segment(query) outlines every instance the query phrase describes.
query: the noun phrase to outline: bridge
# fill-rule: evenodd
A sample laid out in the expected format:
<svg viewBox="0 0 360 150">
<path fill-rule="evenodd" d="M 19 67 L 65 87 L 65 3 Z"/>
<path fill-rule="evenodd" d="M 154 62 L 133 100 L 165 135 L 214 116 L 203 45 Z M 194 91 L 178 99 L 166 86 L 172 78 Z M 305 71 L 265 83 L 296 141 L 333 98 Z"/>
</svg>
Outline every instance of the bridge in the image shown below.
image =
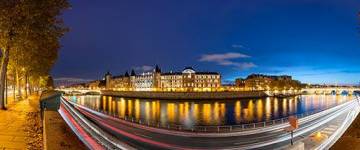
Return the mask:
<svg viewBox="0 0 360 150">
<path fill-rule="evenodd" d="M 209 126 L 195 127 L 191 129 L 187 129 L 180 126 L 164 126 L 143 120 L 139 120 L 132 118 L 120 118 L 113 114 L 109 114 L 82 106 L 72 102 L 61 96 L 59 113 L 83 143 L 91 149 L 210 149 L 285 149 L 291 147 L 290 143 L 291 135 L 283 129 L 290 127 L 286 118 L 251 124 L 228 126 Z M 346 102 L 323 111 L 304 114 L 300 114 L 296 116 L 299 120 L 299 128 L 294 131 L 294 140 L 296 144 L 301 143 L 307 149 L 328 149 L 336 142 L 351 124 L 360 111 L 360 104 L 358 99 L 354 99 Z"/>
<path fill-rule="evenodd" d="M 96 94 L 100 94 L 101 92 L 101 90 L 89 89 L 85 89 L 69 88 L 62 88 L 60 89 L 55 89 L 55 90 L 64 92 L 66 94 L 78 95 L 91 94 L 89 95 Z"/>
<path fill-rule="evenodd" d="M 344 94 L 348 94 L 350 95 L 354 94 L 355 91 L 360 91 L 360 87 L 321 87 L 317 88 L 305 88 L 300 91 L 304 94 L 329 94 L 327 95 L 334 94 L 339 95 Z"/>
</svg>

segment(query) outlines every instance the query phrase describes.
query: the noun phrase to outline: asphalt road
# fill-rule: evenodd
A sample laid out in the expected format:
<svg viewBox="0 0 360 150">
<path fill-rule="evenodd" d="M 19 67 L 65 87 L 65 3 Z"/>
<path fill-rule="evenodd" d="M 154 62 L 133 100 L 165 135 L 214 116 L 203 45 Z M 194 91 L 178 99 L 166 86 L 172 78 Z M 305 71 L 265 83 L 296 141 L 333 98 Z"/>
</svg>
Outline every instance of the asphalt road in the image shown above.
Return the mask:
<svg viewBox="0 0 360 150">
<path fill-rule="evenodd" d="M 281 147 L 290 144 L 290 134 L 281 129 L 248 135 L 224 137 L 192 137 L 168 134 L 164 134 L 154 131 L 127 125 L 111 118 L 111 116 L 105 116 L 105 117 L 78 107 L 76 107 L 83 115 L 105 131 L 116 137 L 118 139 L 137 149 L 210 149 L 272 149 Z M 307 136 L 317 131 L 330 124 L 334 124 L 340 121 L 351 111 L 350 106 L 345 106 L 322 117 L 304 123 L 300 125 L 300 128 L 295 131 L 295 141 Z"/>
</svg>

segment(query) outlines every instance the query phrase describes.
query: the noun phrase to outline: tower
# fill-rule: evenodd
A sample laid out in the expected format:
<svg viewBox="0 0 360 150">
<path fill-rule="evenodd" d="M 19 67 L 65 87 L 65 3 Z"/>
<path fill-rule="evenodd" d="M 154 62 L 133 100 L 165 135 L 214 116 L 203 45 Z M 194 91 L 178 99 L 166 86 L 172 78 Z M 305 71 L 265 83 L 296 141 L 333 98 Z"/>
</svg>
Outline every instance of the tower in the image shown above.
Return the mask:
<svg viewBox="0 0 360 150">
<path fill-rule="evenodd" d="M 128 88 L 133 89 L 135 89 L 135 83 L 136 81 L 135 80 L 136 74 L 134 70 L 135 69 L 132 69 L 130 75 L 130 87 Z"/>
<path fill-rule="evenodd" d="M 154 71 L 153 76 L 154 74 L 153 81 L 153 88 L 156 89 L 160 88 L 161 82 L 161 70 L 159 66 L 157 65 L 156 64 Z"/>
<path fill-rule="evenodd" d="M 124 75 L 123 81 L 124 83 L 124 87 L 122 87 L 127 89 L 125 90 L 129 90 L 131 86 L 130 76 L 127 70 Z"/>
<path fill-rule="evenodd" d="M 111 80 L 112 76 L 110 72 L 108 71 L 105 75 L 104 77 L 106 85 L 105 84 L 106 89 L 108 89 L 112 88 L 111 84 Z"/>
</svg>

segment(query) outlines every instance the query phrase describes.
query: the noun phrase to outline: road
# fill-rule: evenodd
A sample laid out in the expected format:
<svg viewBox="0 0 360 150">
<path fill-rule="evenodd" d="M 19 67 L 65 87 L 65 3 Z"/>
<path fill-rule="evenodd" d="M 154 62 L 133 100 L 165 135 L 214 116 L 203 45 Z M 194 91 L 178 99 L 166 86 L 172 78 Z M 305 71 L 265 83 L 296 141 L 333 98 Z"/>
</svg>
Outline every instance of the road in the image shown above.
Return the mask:
<svg viewBox="0 0 360 150">
<path fill-rule="evenodd" d="M 272 130 L 264 130 L 264 132 L 244 135 L 240 135 L 218 136 L 191 136 L 177 132 L 166 133 L 148 127 L 144 128 L 138 125 L 130 125 L 133 123 L 124 123 L 124 121 L 86 108 L 72 103 L 71 105 L 95 125 L 117 139 L 136 149 L 274 149 L 283 147 L 289 145 L 290 141 L 290 134 L 286 132 L 283 128 Z M 302 140 L 312 134 L 323 129 L 328 126 L 340 126 L 341 123 L 345 121 L 347 115 L 353 111 L 355 107 L 359 107 L 357 101 L 353 101 L 349 103 L 321 116 L 310 119 L 304 119 L 294 134 L 294 140 L 298 141 Z"/>
</svg>

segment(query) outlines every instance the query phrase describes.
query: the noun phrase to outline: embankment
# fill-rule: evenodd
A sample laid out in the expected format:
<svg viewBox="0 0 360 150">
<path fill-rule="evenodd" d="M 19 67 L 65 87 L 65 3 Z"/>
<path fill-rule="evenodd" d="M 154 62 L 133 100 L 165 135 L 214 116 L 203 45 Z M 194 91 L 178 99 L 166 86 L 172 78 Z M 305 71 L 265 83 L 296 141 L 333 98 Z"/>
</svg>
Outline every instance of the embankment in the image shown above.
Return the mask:
<svg viewBox="0 0 360 150">
<path fill-rule="evenodd" d="M 187 100 L 194 99 L 198 100 L 223 99 L 229 99 L 250 98 L 257 98 L 269 96 L 264 92 L 262 91 L 248 91 L 226 92 L 163 92 L 141 91 L 120 91 L 102 90 L 101 93 L 103 95 L 110 96 L 114 96 L 131 98 L 135 98 L 156 99 L 162 99 L 173 100 L 171 99 L 179 100 L 183 100 L 181 99 Z"/>
</svg>

